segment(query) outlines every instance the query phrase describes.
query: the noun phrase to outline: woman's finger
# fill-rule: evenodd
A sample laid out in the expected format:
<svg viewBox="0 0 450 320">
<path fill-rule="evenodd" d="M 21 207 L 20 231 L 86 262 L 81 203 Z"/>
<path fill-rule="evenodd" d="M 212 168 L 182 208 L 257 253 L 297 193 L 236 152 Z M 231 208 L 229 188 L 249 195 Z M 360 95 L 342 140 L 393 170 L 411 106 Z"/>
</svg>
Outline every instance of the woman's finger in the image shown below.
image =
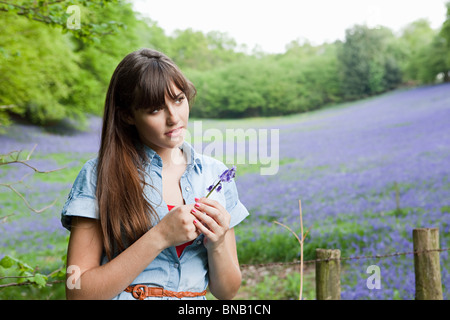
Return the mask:
<svg viewBox="0 0 450 320">
<path fill-rule="evenodd" d="M 204 224 L 197 219 L 196 218 L 193 222 L 195 226 L 196 226 L 199 231 L 205 235 L 205 237 L 210 238 L 215 234 L 207 228 Z"/>
<path fill-rule="evenodd" d="M 216 220 L 199 210 L 194 208 L 191 212 L 197 219 L 198 220 L 210 230 L 215 233 L 216 233 L 221 226 L 220 226 Z"/>
<path fill-rule="evenodd" d="M 223 227 L 228 227 L 229 223 L 229 222 L 227 218 L 229 215 L 226 211 L 221 205 L 217 206 L 217 203 L 213 200 L 215 202 L 197 202 L 194 206 L 194 208 L 203 212 L 216 221 L 218 225 L 222 226 Z"/>
</svg>

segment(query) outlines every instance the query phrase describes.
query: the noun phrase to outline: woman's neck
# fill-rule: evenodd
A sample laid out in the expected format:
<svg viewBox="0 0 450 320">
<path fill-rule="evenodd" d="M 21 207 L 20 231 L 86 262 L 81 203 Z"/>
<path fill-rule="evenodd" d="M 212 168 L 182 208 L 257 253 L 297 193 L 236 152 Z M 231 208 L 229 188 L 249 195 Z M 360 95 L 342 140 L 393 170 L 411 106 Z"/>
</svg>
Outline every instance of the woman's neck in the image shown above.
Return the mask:
<svg viewBox="0 0 450 320">
<path fill-rule="evenodd" d="M 163 168 L 167 168 L 166 169 L 171 167 L 176 166 L 186 165 L 187 162 L 185 156 L 183 152 L 179 147 L 176 147 L 172 149 L 164 149 L 157 152 L 160 157 L 161 157 L 163 164 Z"/>
</svg>

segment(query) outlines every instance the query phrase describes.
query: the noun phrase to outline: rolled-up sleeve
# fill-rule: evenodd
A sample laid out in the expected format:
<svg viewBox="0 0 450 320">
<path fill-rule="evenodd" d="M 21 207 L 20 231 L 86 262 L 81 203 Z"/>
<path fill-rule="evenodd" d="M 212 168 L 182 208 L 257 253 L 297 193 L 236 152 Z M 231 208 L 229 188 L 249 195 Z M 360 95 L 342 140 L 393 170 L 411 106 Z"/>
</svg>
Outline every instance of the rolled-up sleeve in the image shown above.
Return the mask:
<svg viewBox="0 0 450 320">
<path fill-rule="evenodd" d="M 236 185 L 234 180 L 224 184 L 225 195 L 226 203 L 226 210 L 231 214 L 230 224 L 229 228 L 231 229 L 244 220 L 249 214 L 249 213 L 245 206 L 240 202 Z"/>
<path fill-rule="evenodd" d="M 84 164 L 77 177 L 70 191 L 61 213 L 61 219 L 62 225 L 70 231 L 72 218 L 74 216 L 99 219 L 98 209 L 98 205 L 96 197 L 97 167 L 97 159 L 91 159 Z"/>
</svg>

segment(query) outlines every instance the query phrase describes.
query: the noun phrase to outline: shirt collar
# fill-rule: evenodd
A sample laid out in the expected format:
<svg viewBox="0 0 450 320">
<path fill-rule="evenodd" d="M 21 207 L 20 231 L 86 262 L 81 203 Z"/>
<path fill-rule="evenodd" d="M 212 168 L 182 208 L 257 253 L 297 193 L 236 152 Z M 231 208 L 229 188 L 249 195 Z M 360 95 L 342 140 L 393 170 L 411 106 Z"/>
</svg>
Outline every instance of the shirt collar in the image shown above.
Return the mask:
<svg viewBox="0 0 450 320">
<path fill-rule="evenodd" d="M 144 151 L 147 157 L 147 160 L 149 164 L 150 164 L 154 163 L 161 167 L 162 167 L 162 160 L 158 154 L 151 148 L 144 144 L 139 142 L 138 144 Z"/>
<path fill-rule="evenodd" d="M 194 167 L 194 168 L 197 172 L 198 173 L 202 173 L 202 165 L 203 167 L 202 161 L 199 155 L 192 146 L 188 142 L 184 141 L 180 148 L 186 156 L 188 167 Z"/>
<path fill-rule="evenodd" d="M 198 173 L 202 173 L 202 161 L 198 154 L 192 146 L 188 142 L 184 141 L 182 145 L 179 147 L 183 152 L 186 156 L 188 168 L 194 168 Z M 149 163 L 154 163 L 161 167 L 162 167 L 162 160 L 158 154 L 151 148 L 144 144 L 143 143 L 143 147 L 148 159 Z"/>
</svg>

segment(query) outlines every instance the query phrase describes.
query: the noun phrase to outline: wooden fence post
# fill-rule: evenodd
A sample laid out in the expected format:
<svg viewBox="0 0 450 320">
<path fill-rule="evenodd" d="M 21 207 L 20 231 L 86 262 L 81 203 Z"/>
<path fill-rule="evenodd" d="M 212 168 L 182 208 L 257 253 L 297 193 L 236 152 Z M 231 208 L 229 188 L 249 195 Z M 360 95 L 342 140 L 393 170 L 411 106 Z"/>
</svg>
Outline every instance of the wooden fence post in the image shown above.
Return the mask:
<svg viewBox="0 0 450 320">
<path fill-rule="evenodd" d="M 340 260 L 331 260 L 329 261 L 320 261 L 316 262 L 316 300 L 341 300 L 340 279 Z M 340 249 L 316 249 L 316 259 L 340 259 Z"/>
<path fill-rule="evenodd" d="M 415 300 L 443 300 L 443 296 L 441 280 L 439 251 L 431 251 L 433 252 L 420 253 L 414 254 L 415 282 Z M 439 229 L 435 228 L 420 228 L 413 230 L 413 245 L 414 251 L 422 251 L 439 249 Z"/>
</svg>

